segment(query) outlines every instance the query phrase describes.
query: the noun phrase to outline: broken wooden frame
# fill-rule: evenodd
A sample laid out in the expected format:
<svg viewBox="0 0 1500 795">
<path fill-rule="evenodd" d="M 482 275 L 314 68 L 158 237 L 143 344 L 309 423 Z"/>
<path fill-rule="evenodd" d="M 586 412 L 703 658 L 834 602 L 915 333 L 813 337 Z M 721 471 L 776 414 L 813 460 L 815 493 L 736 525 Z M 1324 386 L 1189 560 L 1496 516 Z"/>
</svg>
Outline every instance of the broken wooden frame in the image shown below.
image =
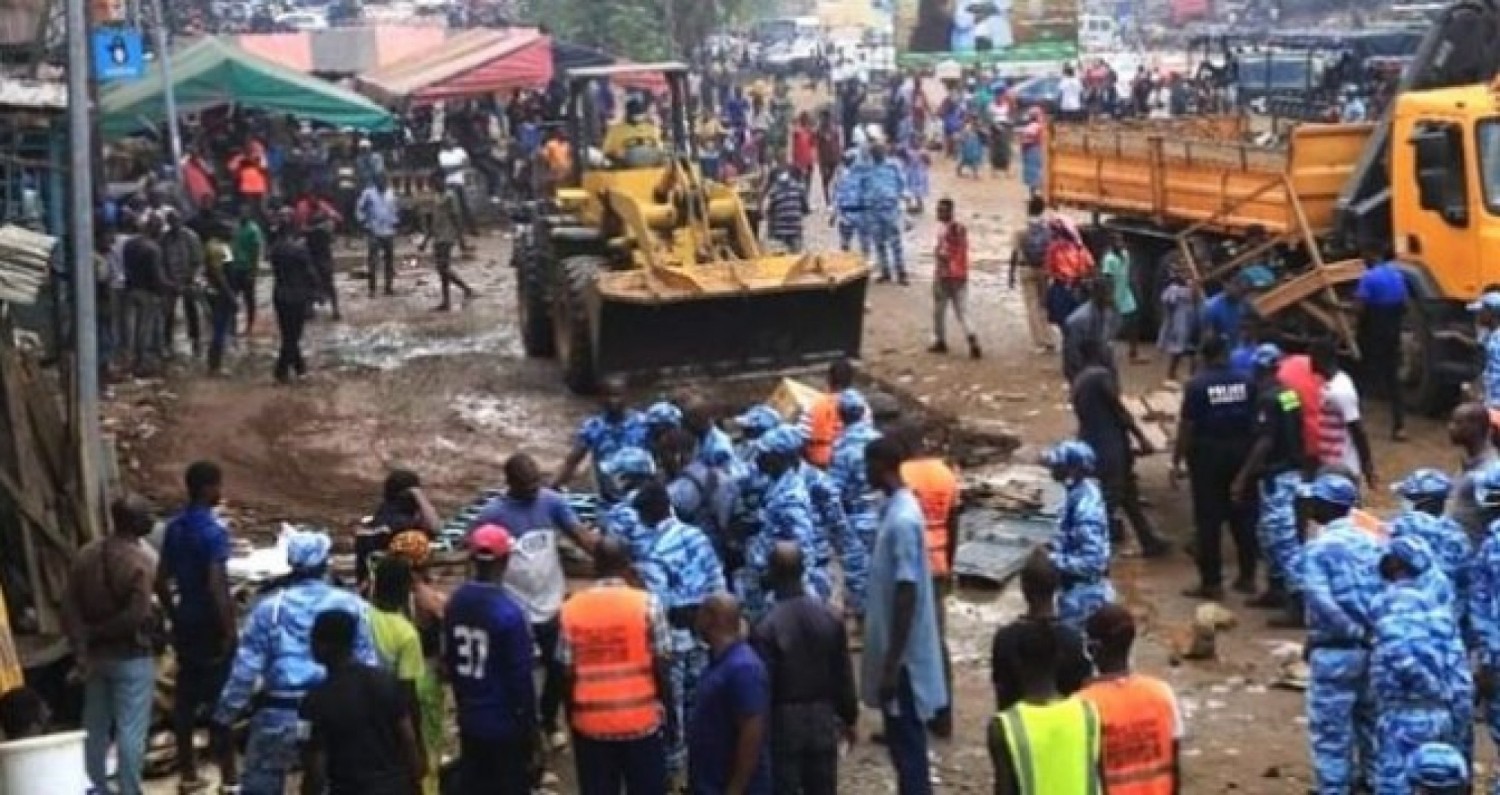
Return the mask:
<svg viewBox="0 0 1500 795">
<path fill-rule="evenodd" d="M 1282 281 L 1253 299 L 1251 303 L 1262 318 L 1269 318 L 1295 305 L 1336 336 L 1343 349 L 1357 359 L 1360 355 L 1358 342 L 1334 287 L 1358 279 L 1365 271 L 1360 260 L 1341 261 L 1330 265 L 1324 261 L 1316 234 L 1311 228 L 1301 201 L 1288 176 L 1283 174 L 1219 209 L 1217 213 L 1191 225 L 1175 236 L 1176 245 L 1200 292 L 1205 279 L 1216 279 L 1235 271 L 1280 244 L 1299 244 L 1307 251 L 1312 268 Z M 1295 228 L 1282 235 L 1271 236 L 1238 253 L 1228 261 L 1205 270 L 1199 266 L 1191 241 L 1199 233 L 1208 228 L 1225 225 L 1226 220 L 1244 205 L 1279 187 L 1284 189 L 1296 221 Z"/>
</svg>

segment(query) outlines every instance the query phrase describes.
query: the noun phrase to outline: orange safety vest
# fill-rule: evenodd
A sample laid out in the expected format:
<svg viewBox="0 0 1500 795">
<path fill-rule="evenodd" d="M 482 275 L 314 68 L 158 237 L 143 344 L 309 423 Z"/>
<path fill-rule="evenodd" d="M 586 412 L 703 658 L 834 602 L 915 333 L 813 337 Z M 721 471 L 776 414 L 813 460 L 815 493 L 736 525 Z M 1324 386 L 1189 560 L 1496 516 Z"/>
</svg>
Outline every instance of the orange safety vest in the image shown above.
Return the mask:
<svg viewBox="0 0 1500 795">
<path fill-rule="evenodd" d="M 1153 677 L 1132 674 L 1124 677 L 1098 680 L 1089 684 L 1079 695 L 1096 706 L 1102 724 L 1103 744 L 1102 756 L 1106 791 L 1112 795 L 1172 795 L 1173 787 L 1175 730 L 1177 720 L 1173 697 L 1166 683 Z"/>
<path fill-rule="evenodd" d="M 815 466 L 826 469 L 831 462 L 834 443 L 843 429 L 838 409 L 838 396 L 832 392 L 823 396 L 809 408 L 809 437 L 806 447 L 806 459 Z"/>
<path fill-rule="evenodd" d="M 959 495 L 959 483 L 956 473 L 940 458 L 925 458 L 908 461 L 902 464 L 900 472 L 902 479 L 919 501 L 924 517 L 926 543 L 932 575 L 939 576 L 950 574 L 951 567 L 948 557 L 949 531 L 949 518 L 957 503 Z"/>
<path fill-rule="evenodd" d="M 573 728 L 584 737 L 600 739 L 643 737 L 653 732 L 662 722 L 662 708 L 654 674 L 654 660 L 649 641 L 648 593 L 624 585 L 597 587 L 573 595 L 561 610 L 561 629 L 571 651 L 574 684 L 569 713 Z"/>
</svg>

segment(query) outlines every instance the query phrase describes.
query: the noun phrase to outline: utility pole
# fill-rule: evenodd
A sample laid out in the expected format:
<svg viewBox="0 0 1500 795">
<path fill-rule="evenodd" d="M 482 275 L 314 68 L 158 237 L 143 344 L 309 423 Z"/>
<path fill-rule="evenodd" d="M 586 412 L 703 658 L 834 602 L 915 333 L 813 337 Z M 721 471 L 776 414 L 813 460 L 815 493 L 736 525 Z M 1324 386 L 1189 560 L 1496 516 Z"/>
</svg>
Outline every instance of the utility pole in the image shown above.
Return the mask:
<svg viewBox="0 0 1500 795">
<path fill-rule="evenodd" d="M 181 137 L 176 102 L 167 32 L 167 21 L 164 15 L 162 0 L 150 0 L 153 20 L 153 30 L 156 52 L 156 59 L 160 66 L 172 161 L 170 166 L 173 184 L 173 196 L 180 196 L 180 177 L 178 173 L 183 157 Z"/>
<path fill-rule="evenodd" d="M 72 244 L 72 262 L 75 354 L 74 359 L 74 434 L 77 444 L 79 488 L 88 516 L 81 534 L 86 537 L 102 526 L 102 482 L 99 464 L 102 452 L 99 410 L 99 373 L 93 237 L 94 205 L 93 177 L 88 158 L 95 148 L 92 139 L 89 82 L 92 78 L 86 0 L 66 0 L 67 80 L 69 141 L 73 159 L 69 169 L 70 179 L 69 238 Z"/>
</svg>

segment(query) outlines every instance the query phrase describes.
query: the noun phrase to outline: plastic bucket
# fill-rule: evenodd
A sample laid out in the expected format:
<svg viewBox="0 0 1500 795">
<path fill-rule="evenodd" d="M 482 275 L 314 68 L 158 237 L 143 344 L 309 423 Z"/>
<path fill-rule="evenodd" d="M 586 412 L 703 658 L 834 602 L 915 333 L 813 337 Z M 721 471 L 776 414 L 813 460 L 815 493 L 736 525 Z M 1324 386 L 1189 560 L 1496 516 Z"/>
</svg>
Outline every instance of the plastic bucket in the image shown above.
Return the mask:
<svg viewBox="0 0 1500 795">
<path fill-rule="evenodd" d="M 0 795 L 85 795 L 90 787 L 83 763 L 84 731 L 74 731 L 44 735 L 33 738 L 0 743 Z"/>
</svg>

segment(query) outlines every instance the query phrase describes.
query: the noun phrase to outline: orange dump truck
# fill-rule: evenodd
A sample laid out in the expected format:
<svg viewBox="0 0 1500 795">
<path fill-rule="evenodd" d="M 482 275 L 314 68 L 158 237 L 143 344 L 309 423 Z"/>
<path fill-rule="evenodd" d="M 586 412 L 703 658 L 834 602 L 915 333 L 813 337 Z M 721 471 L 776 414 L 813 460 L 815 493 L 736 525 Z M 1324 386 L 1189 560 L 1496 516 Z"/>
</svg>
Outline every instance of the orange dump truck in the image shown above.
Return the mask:
<svg viewBox="0 0 1500 795">
<path fill-rule="evenodd" d="M 1256 310 L 1293 347 L 1318 336 L 1334 336 L 1352 357 L 1360 354 L 1348 294 L 1364 269 L 1360 253 L 1382 249 L 1403 273 L 1412 298 L 1404 319 L 1401 378 L 1406 404 L 1435 412 L 1450 407 L 1480 366 L 1472 319 L 1465 307 L 1489 286 L 1500 285 L 1500 80 L 1500 15 L 1492 0 L 1459 0 L 1436 21 L 1409 68 L 1384 119 L 1370 124 L 1306 124 L 1290 128 L 1273 144 L 1260 144 L 1249 130 L 1229 136 L 1197 119 L 1147 127 L 1124 122 L 1077 126 L 1055 125 L 1048 135 L 1043 194 L 1051 205 L 1091 214 L 1096 227 L 1122 234 L 1136 267 L 1136 290 L 1148 318 L 1154 313 L 1170 267 L 1192 273 L 1207 292 L 1252 265 L 1269 280 L 1252 297 Z"/>
</svg>

